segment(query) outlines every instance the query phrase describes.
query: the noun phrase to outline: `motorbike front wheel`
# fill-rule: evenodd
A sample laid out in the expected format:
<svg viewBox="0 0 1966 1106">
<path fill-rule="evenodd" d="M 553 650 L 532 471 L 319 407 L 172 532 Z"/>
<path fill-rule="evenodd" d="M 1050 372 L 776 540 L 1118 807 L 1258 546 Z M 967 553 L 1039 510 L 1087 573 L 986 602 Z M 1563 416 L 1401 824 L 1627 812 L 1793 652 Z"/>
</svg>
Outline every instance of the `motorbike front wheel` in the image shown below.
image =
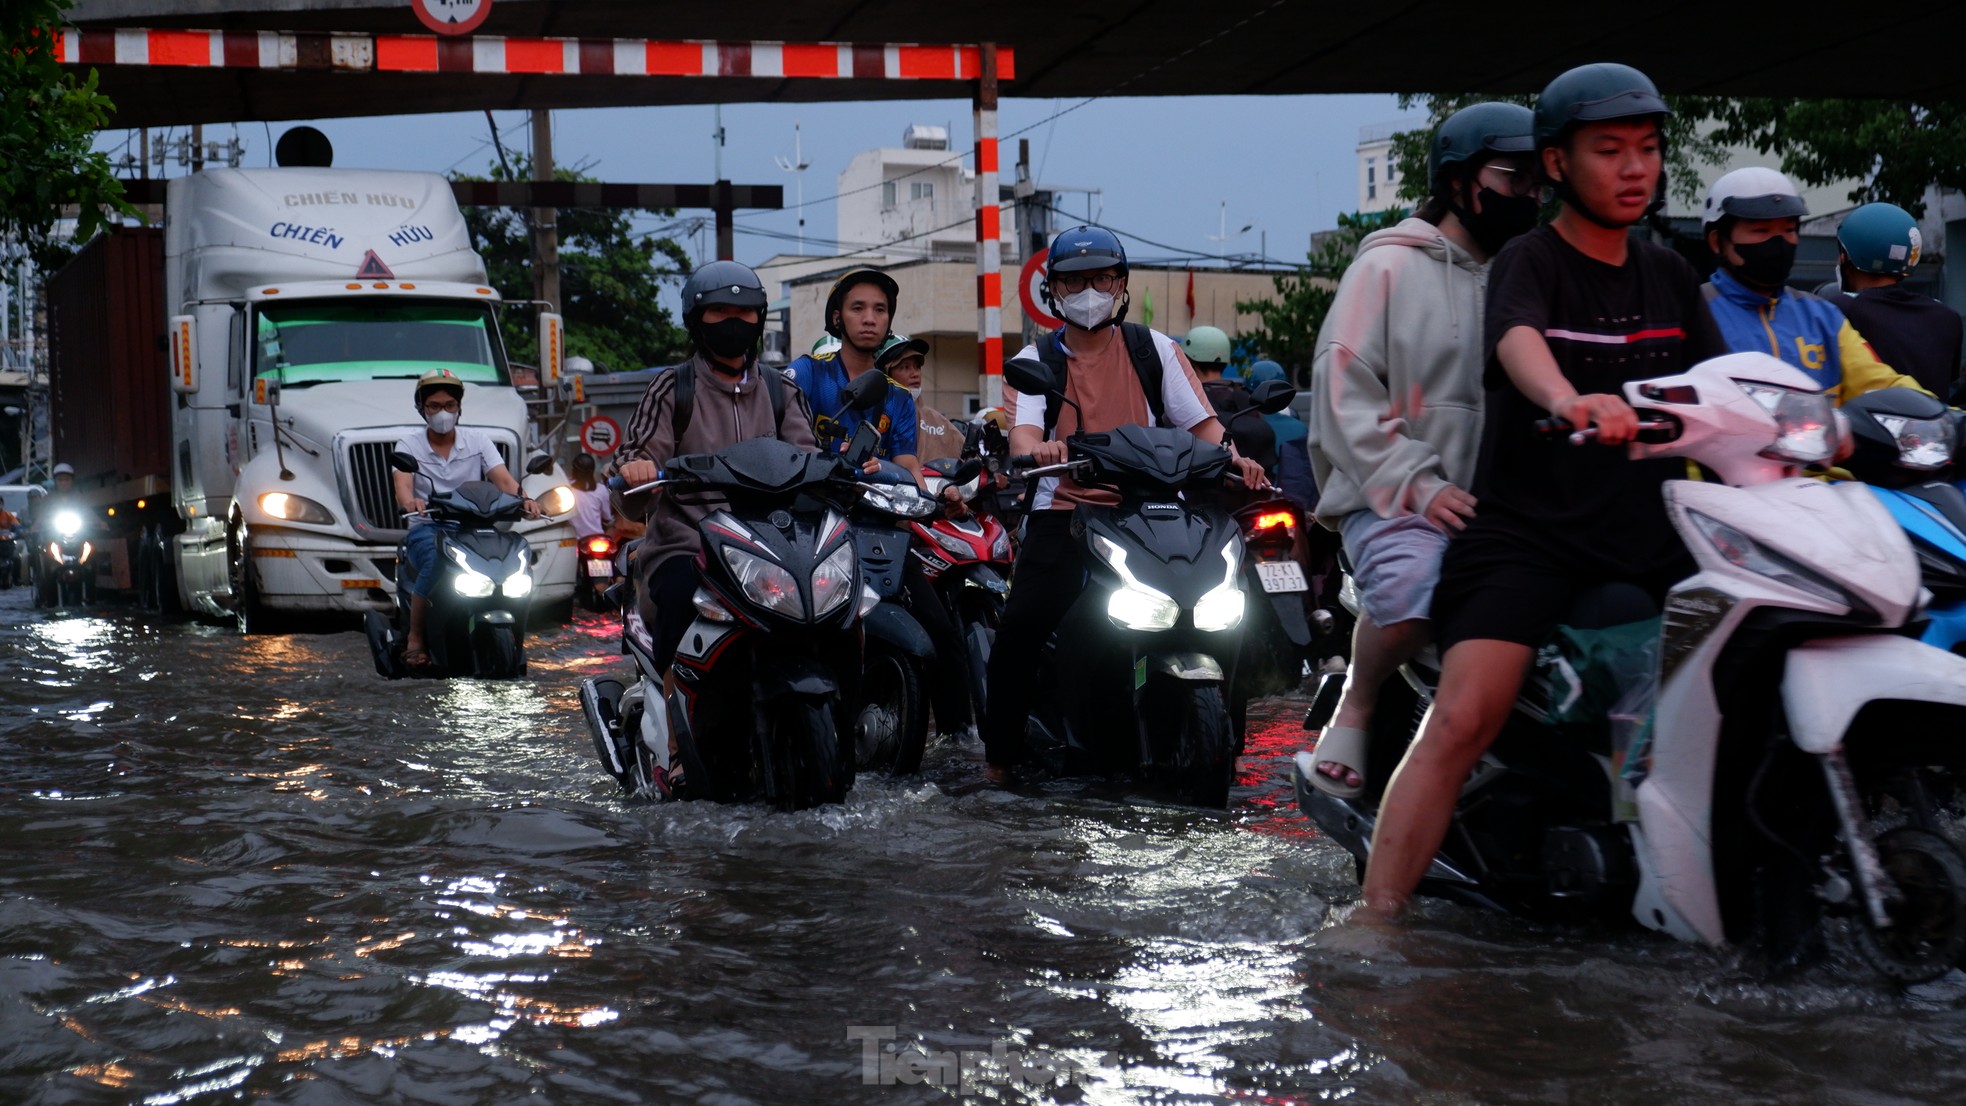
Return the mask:
<svg viewBox="0 0 1966 1106">
<path fill-rule="evenodd" d="M 862 684 L 862 702 L 856 718 L 856 765 L 862 768 L 885 769 L 897 775 L 913 774 L 920 769 L 926 743 L 928 722 L 924 679 L 918 660 L 888 648 L 869 648 Z"/>
<path fill-rule="evenodd" d="M 513 679 L 524 675 L 524 658 L 514 630 L 511 626 L 497 625 L 483 628 L 474 636 L 474 661 L 477 677 L 490 679 Z"/>
<path fill-rule="evenodd" d="M 841 746 L 832 708 L 826 702 L 789 697 L 773 707 L 769 755 L 760 759 L 770 770 L 769 798 L 779 810 L 794 811 L 819 805 L 842 802 L 853 781 L 854 768 L 851 748 Z"/>
<path fill-rule="evenodd" d="M 1879 931 L 1865 920 L 1859 921 L 1858 942 L 1865 959 L 1885 976 L 1905 984 L 1926 982 L 1938 978 L 1966 959 L 1966 859 L 1946 838 L 1920 829 L 1903 827 L 1881 834 L 1875 843 L 1882 865 L 1902 897 L 1891 911 L 1893 926 Z"/>
<path fill-rule="evenodd" d="M 1237 742 L 1219 686 L 1199 685 L 1187 690 L 1175 744 L 1175 763 L 1172 767 L 1172 782 L 1177 792 L 1184 795 L 1195 805 L 1219 808 L 1227 806 L 1237 760 Z"/>
</svg>

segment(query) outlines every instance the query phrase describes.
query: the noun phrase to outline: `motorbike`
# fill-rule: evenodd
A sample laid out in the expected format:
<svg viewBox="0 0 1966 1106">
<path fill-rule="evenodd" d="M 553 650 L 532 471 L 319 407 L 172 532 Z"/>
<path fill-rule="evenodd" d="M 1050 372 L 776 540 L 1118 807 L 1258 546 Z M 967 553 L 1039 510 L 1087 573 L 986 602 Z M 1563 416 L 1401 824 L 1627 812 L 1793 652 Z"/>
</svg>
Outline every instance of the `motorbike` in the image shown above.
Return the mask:
<svg viewBox="0 0 1966 1106">
<path fill-rule="evenodd" d="M 1934 397 L 1905 388 L 1884 388 L 1851 399 L 1842 409 L 1851 422 L 1858 445 L 1842 467 L 1871 490 L 1905 532 L 1919 561 L 1922 583 L 1934 596 L 1924 611 L 1927 621 L 1919 639 L 1940 648 L 1966 654 L 1966 495 L 1954 478 L 1962 416 Z"/>
<path fill-rule="evenodd" d="M 1219 488 L 1231 469 L 1231 452 L 1174 429 L 1133 425 L 1102 433 L 1076 433 L 1067 439 L 1067 462 L 1034 468 L 1028 455 L 1013 459 L 1029 478 L 1069 472 L 1077 482 L 1118 492 L 1118 506 L 1081 505 L 1074 510 L 1073 533 L 1083 542 L 1091 579 L 1044 649 L 1026 739 L 1032 760 L 1059 774 L 1139 772 L 1199 806 L 1225 807 L 1236 764 L 1234 733 L 1224 700 L 1245 614 L 1241 535 L 1227 512 L 1212 503 L 1183 500 L 1182 491 Z M 1019 391 L 1069 403 L 1050 368 L 1033 359 L 1014 359 L 1004 365 L 1005 378 Z"/>
<path fill-rule="evenodd" d="M 625 575 L 625 550 L 613 537 L 603 534 L 583 536 L 577 540 L 578 554 L 575 600 L 587 610 L 599 612 L 614 609 L 614 602 L 608 593 Z"/>
<path fill-rule="evenodd" d="M 877 473 L 859 473 L 860 494 L 849 515 L 861 585 L 880 600 L 864 617 L 866 639 L 861 696 L 855 718 L 856 760 L 861 768 L 886 768 L 899 775 L 918 772 L 926 746 L 929 710 L 926 689 L 930 666 L 938 661 L 930 637 L 908 608 L 904 582 L 913 523 L 938 512 L 937 501 L 921 494 L 911 473 L 883 460 Z M 845 455 L 848 465 L 857 470 L 871 451 L 851 446 Z"/>
<path fill-rule="evenodd" d="M 398 548 L 396 567 L 396 606 L 393 619 L 379 611 L 367 612 L 365 627 L 376 671 L 385 678 L 470 676 L 486 679 L 518 679 L 526 675 L 524 639 L 533 581 L 534 556 L 526 539 L 510 527 L 525 517 L 523 499 L 486 481 L 469 481 L 450 492 L 431 494 L 423 517 L 444 528 L 439 538 L 439 578 L 430 592 L 424 637 L 431 664 L 420 669 L 404 663 L 415 569 L 403 547 Z M 420 476 L 418 461 L 407 453 L 393 450 L 389 462 L 398 471 Z M 551 458 L 534 458 L 529 473 L 550 470 Z"/>
<path fill-rule="evenodd" d="M 0 528 L 0 589 L 10 588 L 17 582 L 21 567 L 20 540 L 15 528 Z"/>
<path fill-rule="evenodd" d="M 976 720 L 985 717 L 988 660 L 1007 594 L 1012 558 L 1012 537 L 1002 521 L 981 509 L 991 475 L 979 460 L 939 459 L 925 464 L 924 489 L 936 499 L 949 487 L 957 488 L 969 512 L 961 518 L 944 513 L 910 522 L 914 540 L 910 550 L 917 569 L 925 576 L 963 645 L 962 663 Z M 956 663 L 957 658 L 942 658 L 940 664 Z"/>
<path fill-rule="evenodd" d="M 63 509 L 54 514 L 48 529 L 40 533 L 49 540 L 38 550 L 35 601 L 37 607 L 46 608 L 86 606 L 95 603 L 97 564 L 93 559 L 96 549 L 85 533 L 87 528 L 82 513 L 72 509 Z"/>
<path fill-rule="evenodd" d="M 674 687 L 666 696 L 652 641 L 633 603 L 624 601 L 624 651 L 632 655 L 640 678 L 631 685 L 604 676 L 582 680 L 581 704 L 601 763 L 627 791 L 641 798 L 706 798 L 731 802 L 759 796 L 784 811 L 841 801 L 854 782 L 855 764 L 851 705 L 859 702 L 863 621 L 880 602 L 862 583 L 848 514 L 864 491 L 840 456 L 811 452 L 772 438 L 753 438 L 718 452 L 674 457 L 651 484 L 617 489 L 632 494 L 653 490 L 717 506 L 701 520 L 695 615 L 669 668 Z M 682 782 L 674 785 L 669 753 L 672 734 Z"/>
<path fill-rule="evenodd" d="M 1939 830 L 1933 799 L 1922 786 L 1928 770 L 1966 761 L 1966 660 L 1907 637 L 1921 606 L 1918 557 L 1879 500 L 1864 487 L 1800 477 L 1802 466 L 1827 465 L 1841 444 L 1841 417 L 1808 376 L 1762 353 L 1739 353 L 1706 361 L 1677 376 L 1626 383 L 1624 396 L 1643 420 L 1632 457 L 1689 458 L 1719 475 L 1719 482 L 1667 481 L 1666 509 L 1698 569 L 1668 591 L 1658 631 L 1657 680 L 1637 683 L 1654 704 L 1619 721 L 1555 724 L 1560 685 L 1543 666 L 1526 684 L 1507 726 L 1465 783 L 1444 842 L 1419 891 L 1505 911 L 1566 917 L 1630 917 L 1681 940 L 1756 946 L 1776 969 L 1796 964 L 1827 939 L 1826 919 L 1846 919 L 1865 958 L 1886 977 L 1907 982 L 1936 978 L 1966 957 L 1966 858 Z M 1431 650 L 1388 684 L 1375 717 L 1366 795 L 1340 800 L 1310 786 L 1311 753 L 1299 753 L 1293 774 L 1299 806 L 1364 869 L 1384 787 L 1438 681 Z M 1615 585 L 1587 597 L 1602 613 L 1617 605 Z M 1630 610 L 1595 624 L 1630 621 Z M 1640 591 L 1637 606 L 1658 611 Z"/>
</svg>

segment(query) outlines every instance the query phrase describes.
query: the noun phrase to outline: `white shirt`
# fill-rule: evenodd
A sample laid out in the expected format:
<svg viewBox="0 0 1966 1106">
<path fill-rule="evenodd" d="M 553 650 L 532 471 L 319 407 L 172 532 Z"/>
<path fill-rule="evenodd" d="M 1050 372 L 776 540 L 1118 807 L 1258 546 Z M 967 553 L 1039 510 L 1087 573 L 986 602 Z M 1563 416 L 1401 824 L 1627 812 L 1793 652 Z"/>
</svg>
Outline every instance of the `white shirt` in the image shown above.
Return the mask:
<svg viewBox="0 0 1966 1106">
<path fill-rule="evenodd" d="M 490 437 L 481 431 L 461 425 L 455 428 L 455 437 L 448 457 L 440 457 L 430 443 L 427 432 L 419 429 L 397 441 L 396 448 L 415 457 L 420 469 L 413 479 L 414 497 L 428 500 L 434 494 L 453 491 L 465 482 L 488 479 L 489 472 L 505 463 Z"/>
<path fill-rule="evenodd" d="M 606 533 L 612 516 L 610 493 L 605 487 L 598 486 L 592 490 L 572 489 L 575 503 L 571 516 L 575 534 L 580 537 L 588 537 Z"/>
</svg>

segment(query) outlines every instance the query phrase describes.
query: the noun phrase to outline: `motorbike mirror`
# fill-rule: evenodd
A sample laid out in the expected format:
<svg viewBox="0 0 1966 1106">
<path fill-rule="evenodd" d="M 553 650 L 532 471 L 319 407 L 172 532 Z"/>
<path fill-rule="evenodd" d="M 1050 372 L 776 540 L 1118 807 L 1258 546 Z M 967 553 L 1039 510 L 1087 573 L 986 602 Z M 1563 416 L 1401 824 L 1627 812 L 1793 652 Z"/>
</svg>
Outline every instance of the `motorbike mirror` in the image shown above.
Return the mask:
<svg viewBox="0 0 1966 1106">
<path fill-rule="evenodd" d="M 1018 357 L 1007 360 L 1004 365 L 1004 378 L 1020 393 L 1032 395 L 1053 395 L 1059 392 L 1060 386 L 1056 376 L 1050 368 L 1038 359 Z"/>
<path fill-rule="evenodd" d="M 407 473 L 415 474 L 420 471 L 420 465 L 414 457 L 402 450 L 390 451 L 389 458 L 390 464 L 395 470 Z"/>
<path fill-rule="evenodd" d="M 951 483 L 960 486 L 967 484 L 982 472 L 983 464 L 979 459 L 973 458 L 962 463 L 950 477 Z"/>
<path fill-rule="evenodd" d="M 890 385 L 888 376 L 876 369 L 862 373 L 847 384 L 842 393 L 846 409 L 865 411 L 875 409 L 886 399 Z"/>
<path fill-rule="evenodd" d="M 1251 390 L 1251 397 L 1255 406 L 1266 414 L 1278 413 L 1289 407 L 1297 392 L 1294 386 L 1283 380 L 1266 380 L 1254 386 Z"/>
<path fill-rule="evenodd" d="M 529 459 L 526 466 L 526 473 L 534 475 L 543 475 L 551 472 L 555 462 L 551 455 L 541 451 Z"/>
</svg>

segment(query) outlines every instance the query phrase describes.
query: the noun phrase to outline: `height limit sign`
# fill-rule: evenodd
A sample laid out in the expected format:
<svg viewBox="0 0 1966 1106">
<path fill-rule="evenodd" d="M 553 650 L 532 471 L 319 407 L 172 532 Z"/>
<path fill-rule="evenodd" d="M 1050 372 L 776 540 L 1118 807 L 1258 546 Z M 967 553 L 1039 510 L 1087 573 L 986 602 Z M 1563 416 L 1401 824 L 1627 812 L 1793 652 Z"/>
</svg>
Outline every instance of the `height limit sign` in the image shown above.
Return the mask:
<svg viewBox="0 0 1966 1106">
<path fill-rule="evenodd" d="M 460 35 L 474 31 L 488 16 L 492 0 L 411 0 L 415 13 L 424 26 L 439 34 Z"/>
<path fill-rule="evenodd" d="M 585 451 L 596 456 L 604 456 L 610 454 L 617 448 L 621 438 L 620 425 L 607 415 L 596 415 L 582 423 L 579 433 L 580 443 Z"/>
</svg>

